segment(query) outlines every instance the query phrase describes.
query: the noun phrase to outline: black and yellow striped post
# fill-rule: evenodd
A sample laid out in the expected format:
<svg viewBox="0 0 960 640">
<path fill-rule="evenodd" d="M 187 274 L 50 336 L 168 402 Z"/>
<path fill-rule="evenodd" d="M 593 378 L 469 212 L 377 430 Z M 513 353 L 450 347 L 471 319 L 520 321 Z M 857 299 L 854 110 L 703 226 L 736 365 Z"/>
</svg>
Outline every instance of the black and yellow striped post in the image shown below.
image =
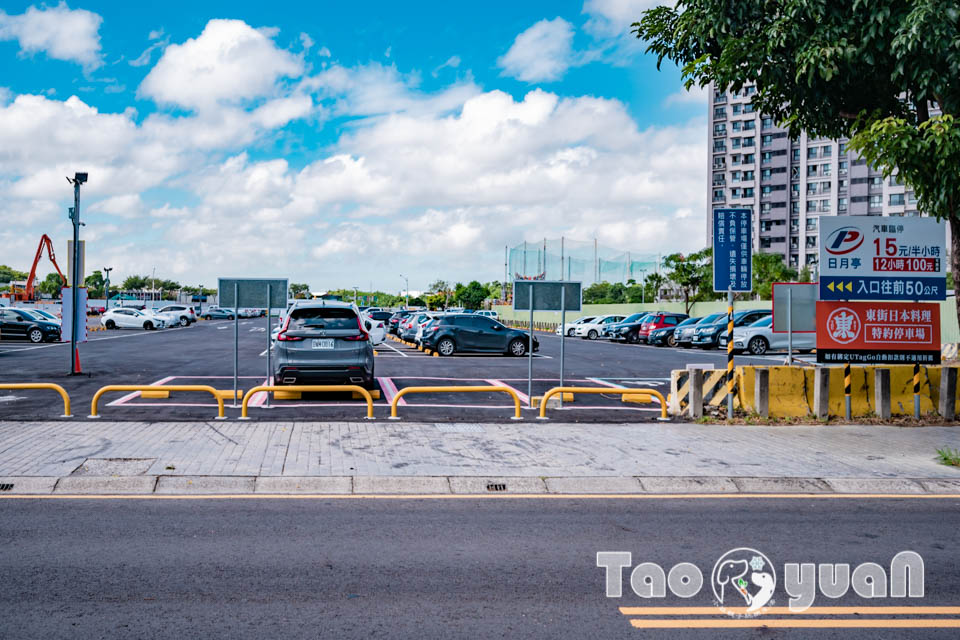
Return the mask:
<svg viewBox="0 0 960 640">
<path fill-rule="evenodd" d="M 914 411 L 914 415 L 915 419 L 920 419 L 921 415 L 920 406 L 920 367 L 919 363 L 914 363 L 913 376 Z"/>
<path fill-rule="evenodd" d="M 850 362 L 844 364 L 844 383 L 845 405 L 845 419 L 849 421 L 852 419 L 852 409 L 851 386 L 852 380 Z"/>
<path fill-rule="evenodd" d="M 730 421 L 734 416 L 734 387 L 735 383 L 734 372 L 734 340 L 733 336 L 734 320 L 733 292 L 731 287 L 728 291 L 728 309 L 727 344 L 727 372 L 726 376 L 727 390 L 727 416 Z"/>
</svg>

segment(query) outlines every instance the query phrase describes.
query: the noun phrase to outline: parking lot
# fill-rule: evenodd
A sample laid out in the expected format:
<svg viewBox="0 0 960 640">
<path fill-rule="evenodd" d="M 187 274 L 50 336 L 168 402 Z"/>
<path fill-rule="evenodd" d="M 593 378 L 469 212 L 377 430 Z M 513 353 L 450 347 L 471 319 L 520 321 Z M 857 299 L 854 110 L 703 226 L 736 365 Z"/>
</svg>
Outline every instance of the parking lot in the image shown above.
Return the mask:
<svg viewBox="0 0 960 640">
<path fill-rule="evenodd" d="M 106 385 L 210 385 L 217 389 L 232 389 L 234 323 L 229 321 L 202 321 L 189 327 L 152 331 L 129 330 L 92 333 L 79 350 L 83 375 L 69 376 L 69 345 L 5 341 L 0 344 L 0 383 L 51 382 L 64 386 L 72 398 L 74 419 L 84 419 L 90 412 L 90 401 L 98 389 Z M 537 413 L 528 407 L 527 359 L 497 355 L 466 354 L 437 358 L 402 343 L 389 340 L 376 347 L 376 378 L 381 397 L 375 401 L 375 418 L 387 419 L 390 403 L 400 389 L 415 386 L 511 386 L 522 400 L 524 420 L 535 420 Z M 687 350 L 574 339 L 565 340 L 565 385 L 611 388 L 653 388 L 667 396 L 671 371 L 695 363 L 725 368 L 726 354 L 720 351 Z M 398 414 L 401 419 L 453 422 L 506 421 L 513 415 L 513 400 L 507 393 L 412 393 L 399 399 Z M 104 418 L 126 420 L 183 419 L 209 420 L 216 416 L 217 404 L 210 394 L 173 391 L 168 399 L 147 399 L 139 392 L 105 394 L 98 411 Z M 251 420 L 360 420 L 365 414 L 365 403 L 346 393 L 305 394 L 300 400 L 278 400 L 262 392 L 250 399 Z M 643 404 L 623 403 L 617 393 L 579 396 L 561 409 L 548 409 L 547 416 L 569 422 L 633 422 L 659 418 L 659 403 Z M 266 355 L 266 318 L 239 321 L 239 388 L 245 391 L 267 382 Z M 57 419 L 62 412 L 58 395 L 49 391 L 0 391 L 0 419 Z M 533 396 L 560 384 L 560 336 L 538 332 L 541 348 L 533 360 Z M 783 360 L 782 354 L 762 357 L 738 357 L 739 364 L 772 364 Z M 238 419 L 241 410 L 226 399 L 228 419 Z"/>
</svg>

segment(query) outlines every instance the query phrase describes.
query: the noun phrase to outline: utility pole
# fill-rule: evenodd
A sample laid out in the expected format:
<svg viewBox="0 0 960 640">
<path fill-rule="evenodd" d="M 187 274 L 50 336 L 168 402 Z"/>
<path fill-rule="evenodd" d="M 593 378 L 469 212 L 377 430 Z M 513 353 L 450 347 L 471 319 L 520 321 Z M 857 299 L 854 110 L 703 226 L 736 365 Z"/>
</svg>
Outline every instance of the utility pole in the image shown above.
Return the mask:
<svg viewBox="0 0 960 640">
<path fill-rule="evenodd" d="M 401 276 L 400 277 L 404 278 L 405 282 L 405 306 L 409 308 L 409 279 L 405 276 L 401 274 L 397 274 Z"/>
<path fill-rule="evenodd" d="M 74 189 L 74 206 L 70 211 L 70 218 L 73 224 L 73 250 L 71 270 L 71 287 L 72 307 L 71 330 L 71 375 L 76 375 L 80 373 L 78 365 L 79 361 L 77 346 L 77 336 L 81 317 L 78 309 L 79 297 L 79 268 L 80 262 L 79 255 L 80 251 L 79 238 L 80 216 L 80 185 L 86 182 L 88 178 L 88 173 L 77 172 L 73 179 L 67 178 L 68 182 L 72 184 Z M 86 321 L 86 316 L 84 312 L 82 320 Z"/>
<path fill-rule="evenodd" d="M 109 293 L 110 277 L 110 273 L 113 268 L 104 267 L 103 270 L 106 274 L 105 279 L 105 309 L 108 310 L 109 308 L 109 300 L 110 298 Z"/>
</svg>

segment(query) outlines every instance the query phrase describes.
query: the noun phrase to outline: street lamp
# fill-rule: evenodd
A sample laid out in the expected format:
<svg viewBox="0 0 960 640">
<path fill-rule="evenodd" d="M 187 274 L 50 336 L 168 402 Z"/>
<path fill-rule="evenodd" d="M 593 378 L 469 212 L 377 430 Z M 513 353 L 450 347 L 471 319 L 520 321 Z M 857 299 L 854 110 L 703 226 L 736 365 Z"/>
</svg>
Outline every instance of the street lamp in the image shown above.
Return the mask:
<svg viewBox="0 0 960 640">
<path fill-rule="evenodd" d="M 406 302 L 404 306 L 409 307 L 409 281 L 407 277 L 401 274 L 397 274 L 401 276 L 400 277 L 404 278 L 406 286 L 405 291 L 405 298 Z"/>
<path fill-rule="evenodd" d="M 80 186 L 88 181 L 88 176 L 87 172 L 76 172 L 73 179 L 66 177 L 67 181 L 74 186 L 74 206 L 70 211 L 70 218 L 73 224 L 73 251 L 71 271 L 71 287 L 72 307 L 71 330 L 71 351 L 70 355 L 71 367 L 71 375 L 79 374 L 78 368 L 77 337 L 80 319 L 78 307 L 79 297 L 78 293 L 79 285 L 79 267 L 80 263 L 79 256 L 80 251 L 79 240 L 80 214 Z"/>
<path fill-rule="evenodd" d="M 104 267 L 103 270 L 106 274 L 105 281 L 105 310 L 109 309 L 109 301 L 110 297 L 109 295 L 110 273 L 113 268 Z"/>
</svg>

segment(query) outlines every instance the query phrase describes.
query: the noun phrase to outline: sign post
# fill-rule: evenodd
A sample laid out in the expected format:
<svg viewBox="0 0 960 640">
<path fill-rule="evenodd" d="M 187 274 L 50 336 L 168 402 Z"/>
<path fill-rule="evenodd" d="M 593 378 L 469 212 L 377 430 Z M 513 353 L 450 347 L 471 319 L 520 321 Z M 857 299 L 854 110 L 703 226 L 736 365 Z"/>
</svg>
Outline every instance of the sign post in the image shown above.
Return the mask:
<svg viewBox="0 0 960 640">
<path fill-rule="evenodd" d="M 565 310 L 580 311 L 582 307 L 582 283 L 569 281 L 523 280 L 515 280 L 513 284 L 513 307 L 515 311 L 529 310 L 529 324 L 530 330 L 528 354 L 528 405 L 532 407 L 533 392 L 532 387 L 533 371 L 532 366 L 533 344 L 533 311 L 561 311 L 561 319 L 565 318 Z M 563 342 L 564 327 L 561 327 L 561 387 L 563 378 L 564 363 Z"/>
<path fill-rule="evenodd" d="M 727 419 L 733 419 L 735 377 L 734 373 L 733 336 L 734 292 L 752 292 L 752 209 L 716 209 L 713 213 L 713 276 L 715 292 L 727 291 L 728 309 L 727 346 L 727 372 L 726 376 L 727 396 Z"/>
</svg>

